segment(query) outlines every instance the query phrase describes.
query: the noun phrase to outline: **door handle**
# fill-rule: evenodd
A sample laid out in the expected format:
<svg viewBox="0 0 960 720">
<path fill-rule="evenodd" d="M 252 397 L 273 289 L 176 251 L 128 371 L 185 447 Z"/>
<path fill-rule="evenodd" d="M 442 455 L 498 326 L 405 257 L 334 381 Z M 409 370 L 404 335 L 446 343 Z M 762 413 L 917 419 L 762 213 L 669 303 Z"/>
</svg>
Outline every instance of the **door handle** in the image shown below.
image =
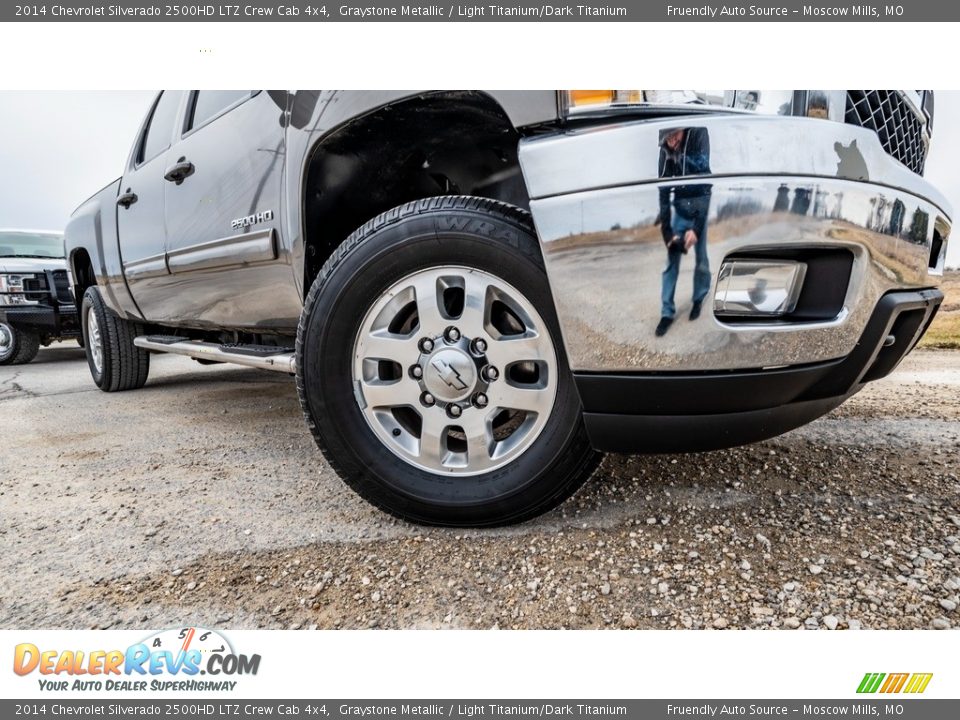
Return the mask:
<svg viewBox="0 0 960 720">
<path fill-rule="evenodd" d="M 164 175 L 164 179 L 179 185 L 188 177 L 194 173 L 195 167 L 191 162 L 187 161 L 185 157 L 181 157 L 174 165 L 167 169 Z"/>
<path fill-rule="evenodd" d="M 126 209 L 138 201 L 138 196 L 128 188 L 125 192 L 118 197 L 116 201 L 117 205 Z"/>
</svg>

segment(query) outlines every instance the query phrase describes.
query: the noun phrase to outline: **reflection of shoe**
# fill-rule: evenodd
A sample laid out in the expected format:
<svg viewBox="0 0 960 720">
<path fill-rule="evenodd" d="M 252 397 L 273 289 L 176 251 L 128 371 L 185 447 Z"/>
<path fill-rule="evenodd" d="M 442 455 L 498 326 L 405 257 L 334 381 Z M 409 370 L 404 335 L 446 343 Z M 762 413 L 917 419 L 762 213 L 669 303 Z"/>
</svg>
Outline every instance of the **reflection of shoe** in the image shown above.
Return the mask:
<svg viewBox="0 0 960 720">
<path fill-rule="evenodd" d="M 701 311 L 702 301 L 695 301 L 690 312 L 689 318 L 691 321 L 699 318 Z"/>
<path fill-rule="evenodd" d="M 659 323 L 656 328 L 655 333 L 656 336 L 660 337 L 666 334 L 666 333 L 673 322 L 673 318 L 669 317 L 662 317 Z"/>
</svg>

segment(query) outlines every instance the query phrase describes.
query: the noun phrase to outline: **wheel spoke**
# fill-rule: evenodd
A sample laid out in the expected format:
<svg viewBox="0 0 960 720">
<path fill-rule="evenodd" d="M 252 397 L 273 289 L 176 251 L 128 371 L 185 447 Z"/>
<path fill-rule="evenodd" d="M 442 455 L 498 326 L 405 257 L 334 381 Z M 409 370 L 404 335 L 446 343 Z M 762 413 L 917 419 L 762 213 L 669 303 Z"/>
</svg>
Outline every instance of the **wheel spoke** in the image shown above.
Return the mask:
<svg viewBox="0 0 960 720">
<path fill-rule="evenodd" d="M 370 333 L 364 337 L 358 348 L 361 359 L 376 359 L 393 361 L 402 365 L 416 358 L 418 354 L 414 340 L 408 337 L 383 333 Z"/>
<path fill-rule="evenodd" d="M 471 420 L 461 424 L 466 434 L 467 446 L 467 460 L 471 469 L 482 469 L 490 466 L 494 440 L 493 435 L 485 416 L 480 414 L 477 410 L 473 410 Z"/>
<path fill-rule="evenodd" d="M 448 422 L 439 408 L 431 408 L 421 412 L 421 431 L 419 447 L 419 458 L 437 467 L 443 466 L 443 459 L 446 454 L 445 437 Z"/>
<path fill-rule="evenodd" d="M 456 323 L 461 332 L 470 337 L 487 338 L 485 325 L 487 314 L 487 306 L 489 282 L 475 273 L 465 273 L 463 277 L 464 283 L 464 308 L 461 316 Z"/>
<path fill-rule="evenodd" d="M 420 335 L 438 335 L 450 323 L 442 315 L 440 311 L 440 299 L 436 278 L 431 275 L 427 275 L 417 278 L 413 284 L 415 291 Z"/>
<path fill-rule="evenodd" d="M 499 407 L 504 408 L 539 413 L 543 412 L 549 407 L 551 400 L 551 393 L 544 389 L 531 387 L 518 387 L 504 382 L 495 388 L 491 387 L 491 394 L 493 402 Z"/>
<path fill-rule="evenodd" d="M 385 408 L 406 406 L 415 404 L 418 398 L 420 390 L 417 383 L 406 377 L 393 381 L 383 381 L 379 380 L 365 381 L 361 382 L 361 391 L 368 408 Z"/>
<path fill-rule="evenodd" d="M 487 355 L 491 362 L 504 370 L 512 363 L 527 361 L 547 360 L 548 349 L 544 347 L 545 343 L 540 335 L 535 334 L 524 336 L 504 336 L 492 343 L 488 349 Z"/>
</svg>

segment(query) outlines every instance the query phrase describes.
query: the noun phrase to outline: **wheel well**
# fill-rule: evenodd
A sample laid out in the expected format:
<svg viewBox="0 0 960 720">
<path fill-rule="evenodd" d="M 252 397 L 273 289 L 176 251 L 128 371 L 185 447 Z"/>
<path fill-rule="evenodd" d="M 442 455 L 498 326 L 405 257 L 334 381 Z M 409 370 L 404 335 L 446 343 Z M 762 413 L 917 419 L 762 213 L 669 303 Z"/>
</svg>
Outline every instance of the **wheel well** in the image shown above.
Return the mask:
<svg viewBox="0 0 960 720">
<path fill-rule="evenodd" d="M 327 258 L 353 230 L 378 214 L 409 201 L 440 195 L 473 195 L 500 200 L 529 209 L 529 200 L 517 160 L 519 134 L 499 105 L 489 96 L 479 92 L 444 92 L 420 96 L 392 104 L 349 122 L 321 140 L 313 151 L 305 176 L 302 213 L 305 240 L 304 287 L 309 288 Z"/>
<path fill-rule="evenodd" d="M 75 301 L 79 305 L 82 300 L 83 293 L 87 288 L 96 284 L 96 278 L 94 268 L 88 252 L 83 248 L 76 249 L 72 256 L 71 261 L 74 283 Z"/>
</svg>

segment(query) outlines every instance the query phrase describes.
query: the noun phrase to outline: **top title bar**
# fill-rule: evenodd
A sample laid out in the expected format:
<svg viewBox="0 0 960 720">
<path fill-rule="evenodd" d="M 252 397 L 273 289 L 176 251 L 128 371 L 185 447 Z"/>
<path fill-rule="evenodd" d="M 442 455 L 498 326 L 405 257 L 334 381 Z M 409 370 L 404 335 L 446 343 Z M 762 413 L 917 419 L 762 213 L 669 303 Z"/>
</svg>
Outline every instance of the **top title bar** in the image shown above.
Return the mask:
<svg viewBox="0 0 960 720">
<path fill-rule="evenodd" d="M 200 22 L 248 21 L 291 22 L 580 22 L 588 21 L 631 22 L 690 21 L 694 22 L 753 21 L 820 22 L 943 22 L 960 20 L 960 6 L 936 0 L 910 0 L 901 4 L 855 4 L 832 1 L 811 3 L 788 0 L 743 4 L 729 3 L 634 0 L 618 3 L 579 2 L 575 5 L 517 1 L 464 3 L 446 2 L 427 3 L 302 0 L 264 0 L 235 4 L 222 2 L 158 3 L 141 0 L 122 2 L 102 2 L 95 0 L 63 0 L 59 2 L 3 4 L 0 8 L 0 22 L 114 22 L 121 21 Z"/>
</svg>

